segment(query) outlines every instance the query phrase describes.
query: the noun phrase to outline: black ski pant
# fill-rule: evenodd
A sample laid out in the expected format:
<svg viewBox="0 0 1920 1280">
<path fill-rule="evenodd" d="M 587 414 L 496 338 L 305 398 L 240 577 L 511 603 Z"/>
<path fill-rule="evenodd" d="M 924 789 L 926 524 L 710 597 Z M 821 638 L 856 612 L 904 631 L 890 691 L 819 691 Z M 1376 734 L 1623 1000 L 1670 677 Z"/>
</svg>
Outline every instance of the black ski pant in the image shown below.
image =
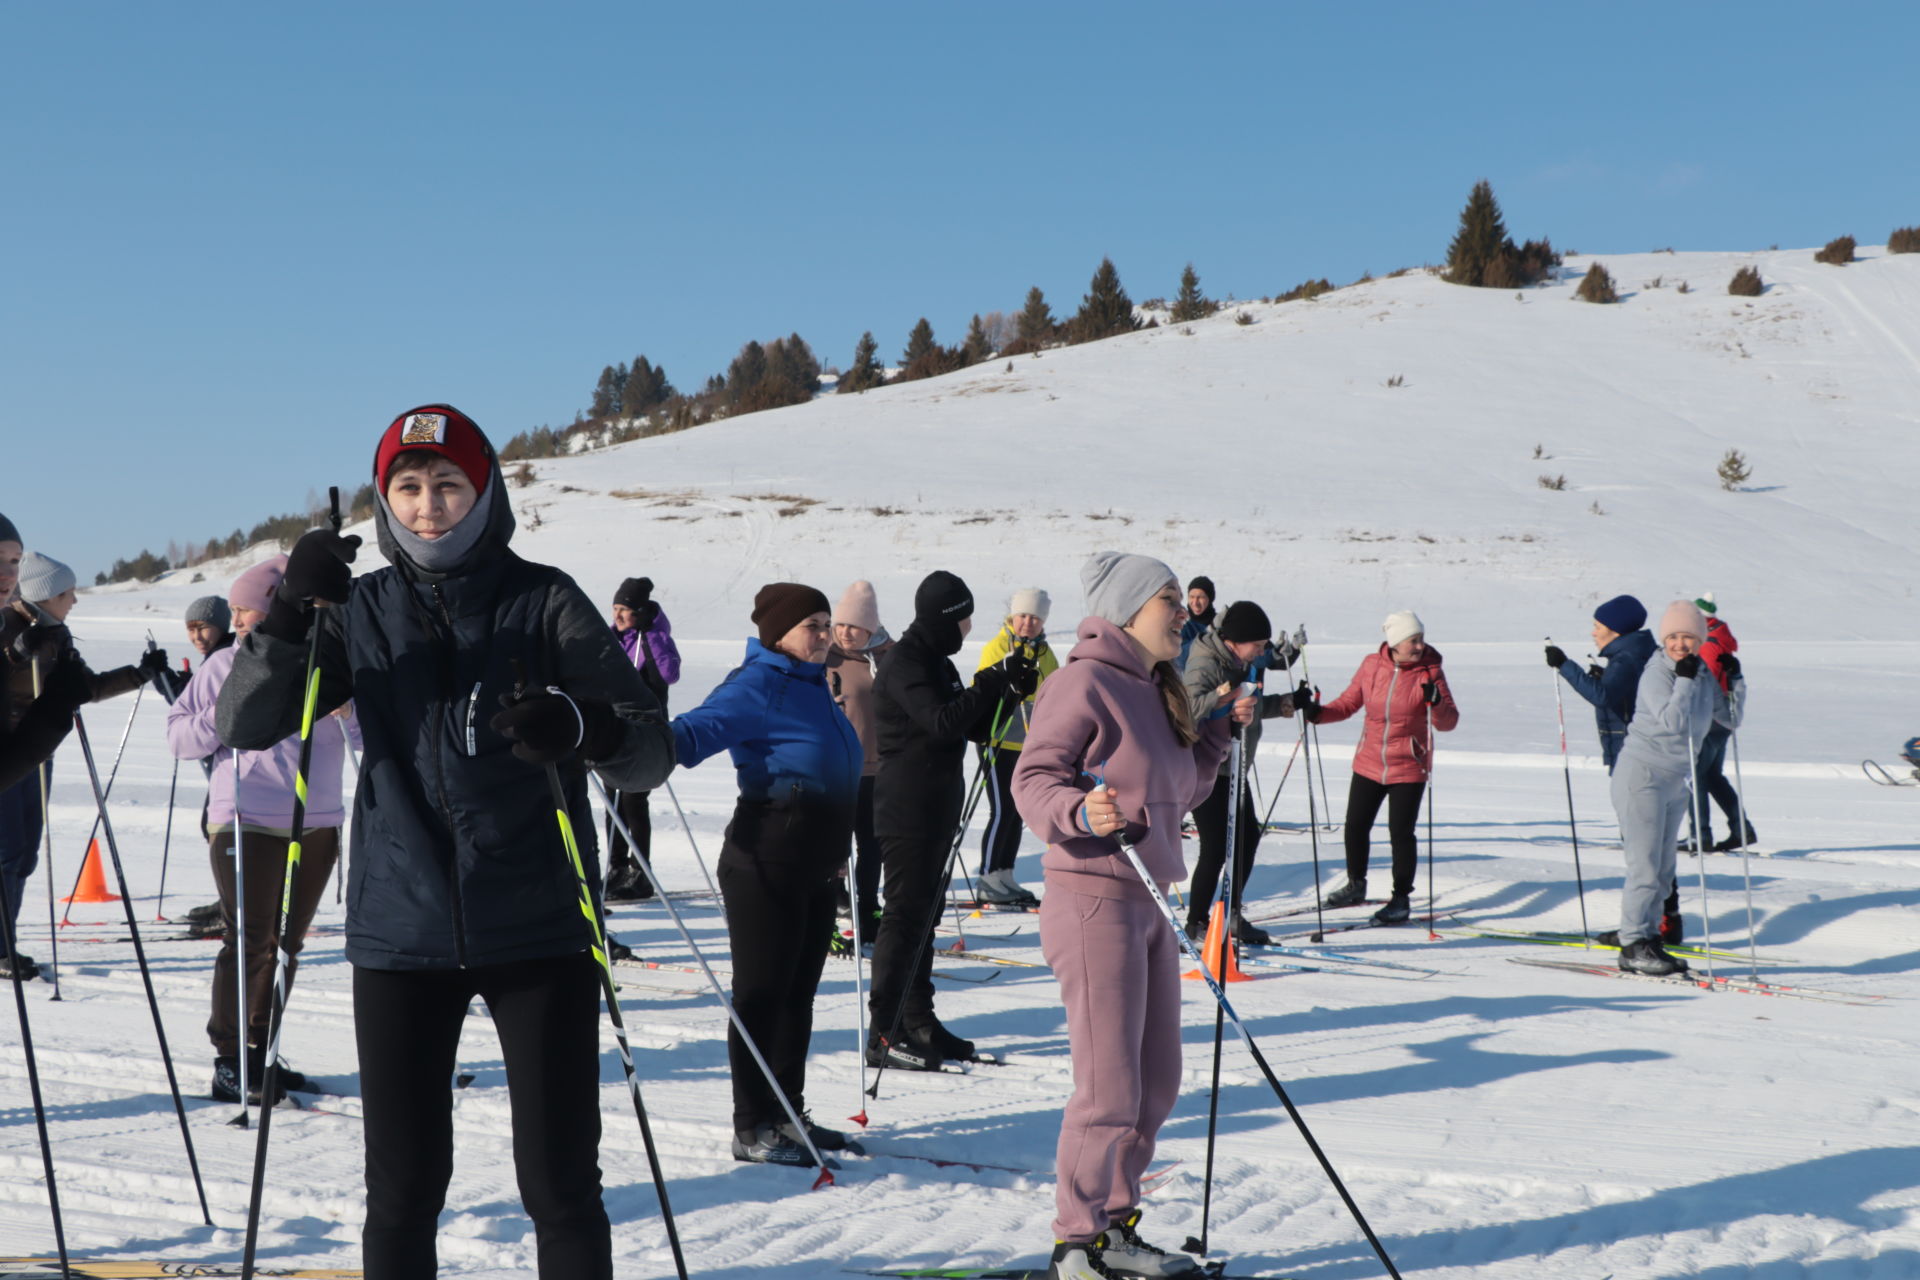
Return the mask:
<svg viewBox="0 0 1920 1280">
<path fill-rule="evenodd" d="M 1356 773 L 1351 778 L 1344 831 L 1348 880 L 1355 883 L 1367 880 L 1372 828 L 1383 802 L 1387 805 L 1392 860 L 1393 894 L 1410 897 L 1415 889 L 1418 858 L 1418 818 L 1425 787 L 1424 780 L 1385 785 Z"/>
<path fill-rule="evenodd" d="M 395 971 L 355 967 L 353 993 L 363 1108 L 367 1195 L 363 1253 L 366 1280 L 432 1280 L 436 1273 L 435 1231 L 453 1169 L 452 1078 L 462 1022 L 473 997 L 485 1000 L 501 1045 L 511 1105 L 513 1152 L 522 1202 L 536 1229 L 540 1280 L 612 1280 L 610 1225 L 602 1201 L 598 1149 L 600 1134 L 599 972 L 589 953 L 583 953 L 461 970 Z"/>
<path fill-rule="evenodd" d="M 717 880 L 725 906 L 733 971 L 731 1001 L 795 1112 L 804 1112 L 806 1065 L 812 1032 L 814 999 L 836 922 L 835 879 L 831 871 L 810 870 L 807 864 L 757 858 L 728 842 L 720 852 Z M 735 1026 L 728 1025 L 734 1129 L 744 1135 L 761 1123 L 785 1123 L 785 1112 Z"/>
<path fill-rule="evenodd" d="M 920 1028 L 933 1022 L 932 944 L 939 920 L 934 909 L 944 894 L 945 870 L 954 837 L 950 832 L 924 832 L 913 834 L 884 832 L 879 836 L 883 854 L 885 906 L 874 948 L 869 998 L 870 1026 L 882 1036 L 892 1027 L 896 1011 L 905 1009 L 899 1025 L 904 1028 Z"/>
<path fill-rule="evenodd" d="M 1012 800 L 1011 787 L 1013 773 L 1020 760 L 1020 751 L 1002 746 L 991 754 L 991 767 L 984 770 L 990 808 L 990 818 L 982 838 L 980 867 L 982 873 L 1013 869 L 1023 834 L 1022 820 Z M 983 747 L 980 754 L 983 767 L 989 762 L 989 748 Z"/>
<path fill-rule="evenodd" d="M 874 776 L 866 775 L 861 778 L 857 794 L 853 832 L 855 851 L 855 886 L 853 899 L 857 913 L 856 922 L 868 921 L 879 908 L 883 859 L 880 842 L 874 830 Z"/>
<path fill-rule="evenodd" d="M 38 866 L 43 835 L 43 817 L 40 769 L 37 768 L 10 788 L 0 792 L 0 877 L 4 877 L 7 897 L 13 915 L 0 923 L 0 956 L 12 956 L 11 940 L 25 898 L 30 877 Z M 49 762 L 44 767 L 50 780 L 52 766 Z"/>
<path fill-rule="evenodd" d="M 632 833 L 638 848 L 631 848 L 624 836 L 610 819 L 607 824 L 608 864 L 609 873 L 632 863 L 635 859 L 650 862 L 651 828 L 649 802 L 650 792 L 635 792 L 622 791 L 614 793 L 620 819 Z"/>
<path fill-rule="evenodd" d="M 1711 810 L 1704 801 L 1710 798 L 1725 816 L 1729 832 L 1737 834 L 1741 815 L 1739 796 L 1724 771 L 1731 730 L 1716 721 L 1700 742 L 1696 759 L 1696 801 L 1689 806 L 1689 831 L 1704 826 L 1694 847 L 1710 848 L 1713 842 Z"/>
<path fill-rule="evenodd" d="M 241 845 L 245 859 L 245 969 L 247 985 L 246 1044 L 263 1051 L 269 1038 L 276 961 L 275 932 L 283 896 L 289 838 L 242 832 Z M 236 879 L 231 828 L 210 838 L 209 855 L 220 906 L 221 944 L 214 966 L 208 1036 L 217 1057 L 238 1057 L 241 1038 L 238 1022 L 236 932 Z M 288 956 L 287 991 L 289 998 L 305 936 L 332 874 L 338 856 L 340 829 L 335 827 L 302 832 L 302 854 L 282 944 Z"/>
<path fill-rule="evenodd" d="M 1206 928 L 1226 853 L 1231 776 L 1221 775 L 1206 800 L 1192 811 L 1201 849 L 1188 890 L 1188 928 L 1190 933 Z M 1261 834 L 1249 787 L 1242 786 L 1232 889 L 1236 912 L 1251 871 Z"/>
</svg>

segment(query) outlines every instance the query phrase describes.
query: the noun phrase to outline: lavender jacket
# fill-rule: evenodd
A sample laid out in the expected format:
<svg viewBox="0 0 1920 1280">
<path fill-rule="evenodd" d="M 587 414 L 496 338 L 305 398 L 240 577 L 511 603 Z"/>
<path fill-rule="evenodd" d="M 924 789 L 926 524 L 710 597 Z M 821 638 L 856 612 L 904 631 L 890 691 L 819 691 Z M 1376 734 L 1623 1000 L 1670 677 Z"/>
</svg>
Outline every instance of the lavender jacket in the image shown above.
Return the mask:
<svg viewBox="0 0 1920 1280">
<path fill-rule="evenodd" d="M 1078 824 L 1079 810 L 1098 773 L 1117 795 L 1127 827 L 1150 874 L 1164 886 L 1187 878 L 1180 833 L 1182 816 L 1208 797 L 1229 744 L 1227 717 L 1208 722 L 1193 747 L 1181 746 L 1169 722 L 1160 690 L 1131 639 L 1118 626 L 1092 616 L 1079 623 L 1078 640 L 1064 667 L 1041 686 L 1012 784 L 1013 800 L 1028 828 L 1048 844 L 1042 863 L 1048 884 L 1091 896 L 1109 898 L 1149 896 L 1125 855 L 1110 838 L 1090 836 Z"/>
<path fill-rule="evenodd" d="M 168 711 L 167 734 L 170 751 L 180 760 L 213 759 L 213 768 L 209 778 L 208 821 L 211 826 L 231 824 L 234 818 L 234 775 L 231 750 L 222 744 L 214 726 L 218 694 L 230 674 L 239 646 L 229 646 L 209 655 Z M 297 735 L 286 738 L 267 751 L 241 753 L 241 815 L 244 822 L 283 829 L 291 825 L 300 744 Z M 358 723 L 350 714 L 343 720 L 328 716 L 315 724 L 305 823 L 309 829 L 341 827 L 344 817 L 341 778 L 345 753 L 341 730 L 343 724 L 356 750 L 362 746 Z"/>
<path fill-rule="evenodd" d="M 644 632 L 650 656 L 664 683 L 670 685 L 677 683 L 680 677 L 680 655 L 672 638 L 670 622 L 664 612 L 656 606 L 654 620 Z M 637 629 L 615 633 L 624 654 L 636 667 L 640 666 L 637 649 L 641 633 Z"/>
</svg>

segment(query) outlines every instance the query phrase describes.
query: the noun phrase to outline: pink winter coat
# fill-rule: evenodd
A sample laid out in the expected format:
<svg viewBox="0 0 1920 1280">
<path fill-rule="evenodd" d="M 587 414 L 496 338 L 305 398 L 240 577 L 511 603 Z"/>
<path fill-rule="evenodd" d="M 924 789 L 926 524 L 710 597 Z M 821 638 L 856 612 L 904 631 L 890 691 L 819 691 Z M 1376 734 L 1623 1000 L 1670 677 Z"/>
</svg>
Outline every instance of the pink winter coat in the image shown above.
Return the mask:
<svg viewBox="0 0 1920 1280">
<path fill-rule="evenodd" d="M 1404 667 L 1396 666 L 1385 643 L 1363 660 L 1347 690 L 1323 707 L 1317 722 L 1322 725 L 1343 721 L 1365 707 L 1366 717 L 1352 765 L 1353 772 L 1385 785 L 1426 780 L 1429 775 L 1427 712 L 1422 686 L 1430 681 L 1437 686 L 1441 700 L 1431 707 L 1433 730 L 1450 731 L 1458 725 L 1459 714 L 1442 669 L 1442 656 L 1430 645 L 1419 663 Z"/>
<path fill-rule="evenodd" d="M 1148 897 L 1128 858 L 1109 837 L 1088 835 L 1076 818 L 1097 773 L 1114 792 L 1148 873 L 1163 886 L 1187 879 L 1180 834 L 1182 816 L 1208 797 L 1229 744 L 1227 717 L 1209 722 L 1193 747 L 1182 746 L 1170 725 L 1160 689 L 1130 638 L 1117 625 L 1095 616 L 1082 621 L 1066 665 L 1041 685 L 1010 790 L 1026 827 L 1049 845 L 1042 859 L 1047 882 L 1096 898 Z"/>
</svg>

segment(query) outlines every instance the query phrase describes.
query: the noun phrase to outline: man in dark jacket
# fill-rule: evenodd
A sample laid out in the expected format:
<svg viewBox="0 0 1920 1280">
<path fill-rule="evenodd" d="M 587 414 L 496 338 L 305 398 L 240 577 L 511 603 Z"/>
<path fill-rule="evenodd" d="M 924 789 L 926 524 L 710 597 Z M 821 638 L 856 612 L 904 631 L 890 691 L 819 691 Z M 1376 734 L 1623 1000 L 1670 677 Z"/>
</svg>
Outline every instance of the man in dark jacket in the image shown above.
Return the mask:
<svg viewBox="0 0 1920 1280">
<path fill-rule="evenodd" d="M 434 1275 L 436 1224 L 452 1169 L 451 1075 L 462 1022 L 473 997 L 486 999 L 507 1067 L 519 1187 L 536 1229 L 541 1280 L 611 1280 L 611 1242 L 599 1177 L 599 971 L 544 769 L 555 764 L 594 891 L 599 874 L 584 771 L 593 767 L 611 787 L 646 791 L 662 782 L 674 762 L 672 739 L 655 701 L 582 590 L 562 571 L 522 560 L 507 547 L 515 525 L 492 446 L 469 417 L 443 404 L 403 413 L 383 433 L 375 458 L 375 532 L 390 566 L 352 582 L 348 565 L 360 540 L 314 529 L 297 542 L 266 618 L 243 639 L 216 708 L 220 738 L 234 749 L 261 750 L 298 731 L 309 627 L 319 626 L 317 714 L 354 699 L 365 746 L 352 830 L 346 954 L 354 969 L 354 1004 L 366 1138 L 367 1201 L 362 1250 L 369 1280 Z"/>
<path fill-rule="evenodd" d="M 945 893 L 945 869 L 954 848 L 965 799 L 964 774 L 967 742 L 984 740 L 1005 703 L 1026 697 L 1037 682 L 1033 668 L 989 667 L 968 688 L 950 659 L 960 650 L 971 623 L 974 601 L 964 581 L 949 572 L 935 571 L 917 587 L 914 620 L 880 664 L 873 691 L 880 760 L 874 788 L 874 825 L 882 849 L 886 906 L 874 947 L 869 1063 L 935 1071 L 944 1059 L 971 1059 L 975 1046 L 949 1032 L 934 1015 L 931 969 L 934 909 Z M 899 1038 L 887 1040 L 899 1013 Z"/>
</svg>

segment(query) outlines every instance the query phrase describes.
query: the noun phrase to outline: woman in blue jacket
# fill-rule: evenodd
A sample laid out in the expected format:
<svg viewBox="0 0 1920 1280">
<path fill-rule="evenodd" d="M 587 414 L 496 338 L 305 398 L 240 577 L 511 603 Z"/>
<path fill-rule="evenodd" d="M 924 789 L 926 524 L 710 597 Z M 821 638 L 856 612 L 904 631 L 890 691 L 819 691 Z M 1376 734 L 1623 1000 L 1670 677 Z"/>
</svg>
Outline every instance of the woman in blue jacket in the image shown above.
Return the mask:
<svg viewBox="0 0 1920 1280">
<path fill-rule="evenodd" d="M 727 749 L 737 770 L 740 794 L 719 858 L 718 882 L 725 904 L 734 974 L 732 1002 L 796 1113 L 805 1117 L 805 1063 L 811 1035 L 813 1000 L 835 925 L 837 872 L 845 860 L 864 759 L 862 744 L 827 686 L 824 666 L 831 640 L 830 603 L 820 590 L 796 583 L 772 583 L 759 590 L 751 617 L 759 633 L 748 640 L 745 659 L 698 707 L 672 720 L 677 760 L 685 768 Z M 737 1160 L 805 1165 L 813 1160 L 735 1028 L 728 1028 L 734 1104 L 734 1156 Z M 809 1135 L 820 1150 L 846 1149 L 847 1137 L 806 1120 Z"/>
</svg>

